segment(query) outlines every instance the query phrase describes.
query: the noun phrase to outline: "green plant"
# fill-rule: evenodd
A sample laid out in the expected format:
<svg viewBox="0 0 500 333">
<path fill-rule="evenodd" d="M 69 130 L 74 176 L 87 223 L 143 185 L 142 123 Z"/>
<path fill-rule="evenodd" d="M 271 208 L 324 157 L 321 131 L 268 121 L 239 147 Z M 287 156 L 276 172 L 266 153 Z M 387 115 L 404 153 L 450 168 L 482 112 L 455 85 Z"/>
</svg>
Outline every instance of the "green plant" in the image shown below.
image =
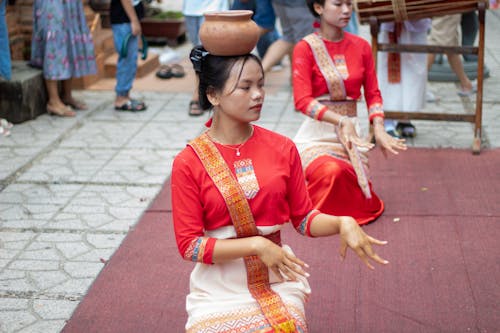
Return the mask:
<svg viewBox="0 0 500 333">
<path fill-rule="evenodd" d="M 158 19 L 179 19 L 183 18 L 183 16 L 182 12 L 176 11 L 162 11 L 160 12 L 155 14 L 151 16 L 151 18 Z"/>
</svg>

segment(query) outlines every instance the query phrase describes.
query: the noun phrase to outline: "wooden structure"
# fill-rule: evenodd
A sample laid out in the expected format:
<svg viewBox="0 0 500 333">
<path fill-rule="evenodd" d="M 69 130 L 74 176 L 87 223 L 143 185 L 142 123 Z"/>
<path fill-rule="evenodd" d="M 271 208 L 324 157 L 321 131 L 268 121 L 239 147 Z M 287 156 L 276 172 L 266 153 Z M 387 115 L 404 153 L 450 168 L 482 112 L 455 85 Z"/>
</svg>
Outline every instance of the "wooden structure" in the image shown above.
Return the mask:
<svg viewBox="0 0 500 333">
<path fill-rule="evenodd" d="M 376 64 L 378 52 L 394 52 L 429 53 L 444 54 L 448 53 L 469 54 L 478 54 L 477 89 L 475 111 L 466 106 L 466 113 L 435 113 L 415 112 L 385 111 L 386 117 L 396 119 L 404 119 L 446 121 L 458 121 L 474 123 L 474 136 L 472 144 L 472 150 L 474 154 L 479 154 L 481 149 L 482 125 L 482 111 L 484 68 L 485 19 L 485 12 L 487 8 L 487 1 L 483 0 L 455 1 L 455 5 L 449 1 L 415 0 L 392 0 L 387 1 L 375 0 L 357 0 L 356 9 L 362 11 L 358 13 L 361 23 L 369 23 L 372 42 L 372 51 Z M 446 15 L 467 12 L 472 10 L 478 10 L 479 22 L 479 40 L 478 47 L 464 46 L 451 47 L 447 46 L 379 43 L 378 36 L 380 24 L 387 21 L 399 21 L 403 20 Z M 426 16 L 422 16 L 422 9 L 413 13 L 401 11 L 392 15 L 388 14 L 385 7 L 380 7 L 382 3 L 400 3 L 398 11 L 403 7 L 408 9 L 408 3 L 418 3 L 423 4 L 431 2 L 438 2 L 445 3 L 446 7 L 434 7 L 435 11 L 424 11 Z M 462 97 L 463 101 L 467 102 L 469 97 Z M 369 6 L 373 6 L 372 11 L 368 10 Z M 458 3 L 462 7 L 457 7 Z M 371 13 L 369 17 L 366 13 Z M 466 105 L 471 103 L 463 103 Z"/>
</svg>

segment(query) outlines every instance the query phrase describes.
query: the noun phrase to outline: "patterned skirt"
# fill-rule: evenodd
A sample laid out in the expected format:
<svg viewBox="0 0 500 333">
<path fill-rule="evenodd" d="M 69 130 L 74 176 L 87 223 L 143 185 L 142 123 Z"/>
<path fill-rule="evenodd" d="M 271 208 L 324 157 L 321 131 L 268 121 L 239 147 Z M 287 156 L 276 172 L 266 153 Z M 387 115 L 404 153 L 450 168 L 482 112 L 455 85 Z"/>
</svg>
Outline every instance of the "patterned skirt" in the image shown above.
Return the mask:
<svg viewBox="0 0 500 333">
<path fill-rule="evenodd" d="M 315 208 L 324 213 L 339 216 L 352 216 L 360 225 L 368 223 L 374 220 L 384 212 L 384 203 L 375 193 L 369 180 L 365 185 L 363 190 L 360 184 L 359 178 L 351 162 L 350 157 L 337 137 L 335 126 L 331 124 L 314 120 L 306 117 L 294 139 L 300 154 L 307 184 L 308 193 Z M 365 173 L 368 178 L 368 158 L 366 149 L 359 148 L 359 158 Z M 354 123 L 357 133 L 361 138 L 359 122 L 356 116 L 349 119 Z"/>
<path fill-rule="evenodd" d="M 249 292 L 247 284 L 247 274 L 243 259 L 210 265 L 197 263 L 190 276 L 190 292 L 186 299 L 186 306 L 188 314 L 188 321 L 186 325 L 186 332 L 191 333 L 237 333 L 267 333 L 274 332 L 262 312 L 257 302 Z M 289 313 L 294 319 L 296 328 L 298 333 L 307 333 L 304 304 L 310 293 L 310 287 L 305 277 L 298 277 L 298 281 L 279 282 L 274 273 L 270 271 L 270 279 L 271 287 L 281 298 Z M 230 226 L 211 231 L 208 236 L 219 238 L 235 238 L 234 227 Z M 273 227 L 257 227 L 264 234 L 269 234 L 278 231 L 282 226 Z M 291 251 L 290 247 L 283 245 L 286 250 Z"/>
<path fill-rule="evenodd" d="M 86 22 L 82 2 L 78 1 L 54 0 L 35 0 L 33 10 L 33 32 L 31 48 L 31 64 L 36 67 L 43 68 L 44 78 L 52 80 L 62 80 L 89 75 L 96 73 L 96 65 L 93 40 Z"/>
</svg>

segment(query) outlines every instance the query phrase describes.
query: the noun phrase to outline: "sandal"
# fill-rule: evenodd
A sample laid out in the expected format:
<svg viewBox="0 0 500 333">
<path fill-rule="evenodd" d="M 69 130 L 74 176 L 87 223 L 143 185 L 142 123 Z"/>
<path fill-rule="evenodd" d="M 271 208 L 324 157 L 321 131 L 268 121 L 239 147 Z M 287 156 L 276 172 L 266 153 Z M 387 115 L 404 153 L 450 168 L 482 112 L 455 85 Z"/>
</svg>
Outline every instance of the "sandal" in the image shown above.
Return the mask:
<svg viewBox="0 0 500 333">
<path fill-rule="evenodd" d="M 84 102 L 74 99 L 71 100 L 63 101 L 63 103 L 71 107 L 72 109 L 77 110 L 87 110 L 88 108 L 88 107 Z"/>
<path fill-rule="evenodd" d="M 59 109 L 54 108 L 49 106 L 47 106 L 46 110 L 49 115 L 54 115 L 62 117 L 75 117 L 76 115 L 76 113 L 75 112 L 70 109 L 72 108 L 67 107 Z"/>
<path fill-rule="evenodd" d="M 192 100 L 189 104 L 189 110 L 188 112 L 189 116 L 201 116 L 203 113 L 203 111 L 200 106 L 199 101 Z"/>
<path fill-rule="evenodd" d="M 169 79 L 173 77 L 173 74 L 170 66 L 166 65 L 165 66 L 161 66 L 159 70 L 155 73 L 156 77 L 157 77 L 161 79 Z"/>
<path fill-rule="evenodd" d="M 158 78 L 165 79 L 169 79 L 173 77 L 177 78 L 181 78 L 185 76 L 185 72 L 182 66 L 178 64 L 175 64 L 171 65 L 165 65 L 161 66 L 159 70 L 155 73 Z"/>
<path fill-rule="evenodd" d="M 173 77 L 177 78 L 181 78 L 185 76 L 185 72 L 182 66 L 178 64 L 175 64 L 171 65 L 171 72 Z"/>
<path fill-rule="evenodd" d="M 115 110 L 120 111 L 124 111 L 137 112 L 144 111 L 148 108 L 147 107 L 144 102 L 134 99 L 130 99 L 129 101 L 120 106 L 115 106 Z"/>
<path fill-rule="evenodd" d="M 396 127 L 396 131 L 399 132 L 402 137 L 407 137 L 412 138 L 416 137 L 416 129 L 414 125 L 410 123 L 401 123 L 400 121 Z"/>
</svg>

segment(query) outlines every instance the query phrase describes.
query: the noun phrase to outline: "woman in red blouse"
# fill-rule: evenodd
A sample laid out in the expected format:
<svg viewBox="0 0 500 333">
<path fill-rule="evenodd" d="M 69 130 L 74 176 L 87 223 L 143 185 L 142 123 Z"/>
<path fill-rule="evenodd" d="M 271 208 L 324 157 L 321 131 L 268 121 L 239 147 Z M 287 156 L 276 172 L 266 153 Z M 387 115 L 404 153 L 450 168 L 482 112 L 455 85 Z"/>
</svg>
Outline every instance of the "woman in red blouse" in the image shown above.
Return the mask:
<svg viewBox="0 0 500 333">
<path fill-rule="evenodd" d="M 307 183 L 307 188 L 315 208 L 329 214 L 353 216 L 360 225 L 372 221 L 382 214 L 384 207 L 383 203 L 374 192 L 367 175 L 367 152 L 374 145 L 361 138 L 356 111 L 356 102 L 361 96 L 361 87 L 363 90 L 376 142 L 385 150 L 398 155 L 398 150 L 406 150 L 404 140 L 391 137 L 384 131 L 382 100 L 378 85 L 370 46 L 365 40 L 357 36 L 343 31 L 351 16 L 352 10 L 352 0 L 315 1 L 308 0 L 308 5 L 312 13 L 321 20 L 319 31 L 306 37 L 296 45 L 293 55 L 293 90 L 296 109 L 308 116 L 294 139 L 299 149 Z"/>
<path fill-rule="evenodd" d="M 282 332 L 307 332 L 304 309 L 304 303 L 310 292 L 307 276 L 307 264 L 295 256 L 289 246 L 281 244 L 280 231 L 289 220 L 298 233 L 310 237 L 320 237 L 339 234 L 342 240 L 340 252 L 343 257 L 349 245 L 369 267 L 374 268 L 369 260 L 382 264 L 388 263 L 373 251 L 372 244 L 382 245 L 387 243 L 366 235 L 352 217 L 326 215 L 313 208 L 306 189 L 299 155 L 293 142 L 286 137 L 252 124 L 259 119 L 264 97 L 264 73 L 259 59 L 250 54 L 228 57 L 214 56 L 198 45 L 190 54 L 199 79 L 200 104 L 204 110 L 213 109 L 213 115 L 208 130 L 191 142 L 175 158 L 172 171 L 172 200 L 174 227 L 179 251 L 184 260 L 197 262 L 190 279 L 190 292 L 186 300 L 187 315 L 186 332 Z"/>
</svg>

